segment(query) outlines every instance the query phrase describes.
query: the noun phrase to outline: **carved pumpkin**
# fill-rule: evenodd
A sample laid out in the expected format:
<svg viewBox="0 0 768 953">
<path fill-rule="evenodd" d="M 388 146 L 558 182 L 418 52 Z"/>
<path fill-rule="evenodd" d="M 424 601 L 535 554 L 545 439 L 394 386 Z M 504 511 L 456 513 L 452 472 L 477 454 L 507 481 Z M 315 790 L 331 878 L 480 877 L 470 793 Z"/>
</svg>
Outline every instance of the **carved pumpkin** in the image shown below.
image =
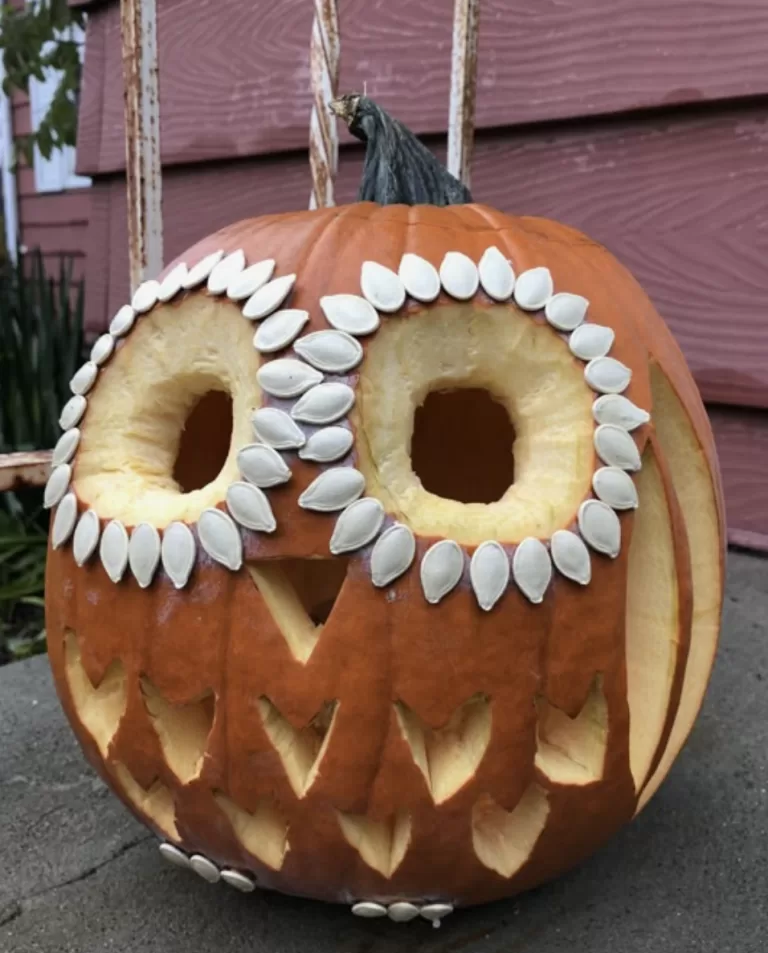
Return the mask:
<svg viewBox="0 0 768 953">
<path fill-rule="evenodd" d="M 577 864 L 636 814 L 658 788 L 689 733 L 702 699 L 716 648 L 723 586 L 723 514 L 713 439 L 696 387 L 672 336 L 633 277 L 602 247 L 568 226 L 536 218 L 514 218 L 473 202 L 414 138 L 367 100 L 352 96 L 336 107 L 368 145 L 364 200 L 350 206 L 245 220 L 194 245 L 120 310 L 73 381 L 45 500 L 53 510 L 47 589 L 49 654 L 62 704 L 89 759 L 132 811 L 161 836 L 168 859 L 245 890 L 260 886 L 352 905 L 362 915 L 439 919 L 453 906 L 489 901 L 531 887 Z"/>
</svg>

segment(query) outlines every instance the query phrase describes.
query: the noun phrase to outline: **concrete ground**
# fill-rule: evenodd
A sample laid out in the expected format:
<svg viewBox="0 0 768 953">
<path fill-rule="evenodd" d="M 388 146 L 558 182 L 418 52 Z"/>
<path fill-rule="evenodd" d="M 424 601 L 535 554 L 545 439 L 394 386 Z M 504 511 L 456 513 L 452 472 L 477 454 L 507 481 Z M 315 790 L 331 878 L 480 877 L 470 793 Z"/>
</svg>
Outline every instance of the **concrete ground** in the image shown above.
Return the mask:
<svg viewBox="0 0 768 953">
<path fill-rule="evenodd" d="M 640 818 L 581 868 L 557 882 L 511 901 L 452 914 L 437 931 L 421 920 L 407 924 L 359 920 L 344 909 L 267 894 L 243 895 L 221 884 L 211 886 L 193 874 L 166 865 L 157 851 L 157 841 L 135 822 L 86 765 L 58 707 L 44 657 L 0 669 L 0 952 L 5 953 L 350 953 L 642 953 L 766 953 L 768 949 L 768 560 L 732 552 L 720 655 L 706 703 L 690 741 L 658 794 Z"/>
</svg>

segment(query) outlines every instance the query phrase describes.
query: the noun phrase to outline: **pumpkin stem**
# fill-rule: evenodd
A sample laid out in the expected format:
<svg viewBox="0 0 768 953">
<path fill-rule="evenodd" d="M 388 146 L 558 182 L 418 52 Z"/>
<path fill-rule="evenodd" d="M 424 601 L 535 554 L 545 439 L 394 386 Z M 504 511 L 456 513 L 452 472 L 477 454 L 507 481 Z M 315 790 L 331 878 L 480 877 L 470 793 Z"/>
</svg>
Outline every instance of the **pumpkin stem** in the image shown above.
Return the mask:
<svg viewBox="0 0 768 953">
<path fill-rule="evenodd" d="M 358 194 L 358 201 L 372 201 L 383 205 L 396 204 L 416 205 L 427 204 L 439 206 L 471 203 L 473 199 L 468 189 L 439 163 L 437 159 L 413 133 L 365 95 L 350 94 L 331 101 L 330 108 L 335 115 L 346 122 L 352 134 L 367 145 L 362 181 Z"/>
</svg>

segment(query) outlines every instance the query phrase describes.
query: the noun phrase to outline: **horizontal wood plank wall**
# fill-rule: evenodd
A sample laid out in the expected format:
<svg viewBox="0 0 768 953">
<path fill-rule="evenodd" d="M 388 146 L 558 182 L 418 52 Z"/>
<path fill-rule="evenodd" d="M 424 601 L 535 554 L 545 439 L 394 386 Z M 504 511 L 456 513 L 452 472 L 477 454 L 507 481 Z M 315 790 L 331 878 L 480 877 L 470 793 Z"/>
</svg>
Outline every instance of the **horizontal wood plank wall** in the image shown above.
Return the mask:
<svg viewBox="0 0 768 953">
<path fill-rule="evenodd" d="M 488 128 L 768 93 L 768 3 L 752 0 L 704 3 L 699 0 L 552 0 L 532 4 L 527 0 L 482 0 L 476 126 Z M 304 148 L 310 109 L 308 46 L 314 5 L 308 0 L 158 0 L 158 36 L 161 53 L 162 155 L 165 164 L 186 163 Z M 340 6 L 343 51 L 340 89 L 366 88 L 419 133 L 445 132 L 448 103 L 452 12 L 450 0 L 346 0 Z M 79 150 L 81 172 L 95 174 L 124 169 L 123 108 L 118 1 L 95 7 L 89 25 Z"/>
</svg>

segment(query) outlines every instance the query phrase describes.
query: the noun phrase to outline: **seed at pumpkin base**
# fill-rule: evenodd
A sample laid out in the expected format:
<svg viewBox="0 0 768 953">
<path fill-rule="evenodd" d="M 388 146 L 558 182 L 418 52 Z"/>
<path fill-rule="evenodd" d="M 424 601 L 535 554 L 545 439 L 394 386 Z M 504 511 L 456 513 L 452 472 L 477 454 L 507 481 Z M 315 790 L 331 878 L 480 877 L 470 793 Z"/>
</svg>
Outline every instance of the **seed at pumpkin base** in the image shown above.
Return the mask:
<svg viewBox="0 0 768 953">
<path fill-rule="evenodd" d="M 441 919 L 453 912 L 454 907 L 449 904 L 436 903 L 427 905 L 421 908 L 420 915 L 424 918 L 433 922 L 433 925 L 438 926 Z"/>
<path fill-rule="evenodd" d="M 176 520 L 164 529 L 161 547 L 161 557 L 164 570 L 173 583 L 176 589 L 181 589 L 185 587 L 195 563 L 196 551 L 196 546 L 193 534 L 187 525 Z"/>
<path fill-rule="evenodd" d="M 124 526 L 120 521 L 111 520 L 107 525 L 102 533 L 99 550 L 101 562 L 108 576 L 113 583 L 117 583 L 121 580 L 128 564 L 129 536 Z"/>
<path fill-rule="evenodd" d="M 109 333 L 114 337 L 118 338 L 129 332 L 133 326 L 136 319 L 136 313 L 129 304 L 124 304 L 109 323 Z"/>
<path fill-rule="evenodd" d="M 59 424 L 62 430 L 68 430 L 78 424 L 86 410 L 87 406 L 86 398 L 82 395 L 75 395 L 64 405 L 59 418 Z"/>
<path fill-rule="evenodd" d="M 69 492 L 63 498 L 59 504 L 53 520 L 52 533 L 52 548 L 56 549 L 69 539 L 74 529 L 77 518 L 77 501 L 74 492 Z"/>
<path fill-rule="evenodd" d="M 553 279 L 548 267 L 541 266 L 527 270 L 518 276 L 514 290 L 515 301 L 521 309 L 531 311 L 543 309 L 554 293 Z"/>
<path fill-rule="evenodd" d="M 422 587 L 425 597 L 430 604 L 437 604 L 457 585 L 463 575 L 464 567 L 464 553 L 454 540 L 441 540 L 428 549 L 421 561 L 420 574 Z"/>
<path fill-rule="evenodd" d="M 299 497 L 298 502 L 302 508 L 318 512 L 332 512 L 344 509 L 360 497 L 365 487 L 365 479 L 363 474 L 354 468 L 344 467 L 335 467 L 327 470 L 320 474 L 304 491 Z"/>
<path fill-rule="evenodd" d="M 593 404 L 593 417 L 598 424 L 610 424 L 618 426 L 630 432 L 650 421 L 650 413 L 638 407 L 631 401 L 622 395 L 614 394 L 609 394 L 598 397 Z"/>
<path fill-rule="evenodd" d="M 285 483 L 291 478 L 292 473 L 280 454 L 273 448 L 265 444 L 252 444 L 244 447 L 238 452 L 237 459 L 238 467 L 242 476 L 249 482 L 260 488 L 264 489 Z"/>
<path fill-rule="evenodd" d="M 230 516 L 217 508 L 207 508 L 199 517 L 197 526 L 199 539 L 203 548 L 209 556 L 233 571 L 239 570 L 242 565 L 242 541 L 239 530 Z"/>
<path fill-rule="evenodd" d="M 566 292 L 562 292 L 553 295 L 545 304 L 545 316 L 550 325 L 560 331 L 569 332 L 576 330 L 585 319 L 590 302 L 583 296 Z"/>
<path fill-rule="evenodd" d="M 631 381 L 632 373 L 630 369 L 616 359 L 609 357 L 601 357 L 590 361 L 586 366 L 584 372 L 586 381 L 592 389 L 603 394 L 617 394 L 625 390 Z"/>
<path fill-rule="evenodd" d="M 158 293 L 158 302 L 166 303 L 178 294 L 182 289 L 185 281 L 188 275 L 188 270 L 185 263 L 181 262 L 174 267 L 161 281 Z"/>
<path fill-rule="evenodd" d="M 473 555 L 470 564 L 470 580 L 480 608 L 486 611 L 490 611 L 505 592 L 509 582 L 510 572 L 509 560 L 502 546 L 496 541 L 487 541 L 480 544 Z"/>
<path fill-rule="evenodd" d="M 350 429 L 339 426 L 329 426 L 317 431 L 310 436 L 305 446 L 299 450 L 299 457 L 304 460 L 324 463 L 333 462 L 345 456 L 349 451 L 353 443 L 353 435 Z"/>
<path fill-rule="evenodd" d="M 587 585 L 591 580 L 591 560 L 586 546 L 581 538 L 572 532 L 565 530 L 556 530 L 550 541 L 552 560 L 555 566 L 562 575 L 582 585 Z"/>
<path fill-rule="evenodd" d="M 344 416 L 354 404 L 355 400 L 354 391 L 347 385 L 336 382 L 320 383 L 308 391 L 296 402 L 291 411 L 291 417 L 295 420 L 317 425 L 330 424 Z"/>
<path fill-rule="evenodd" d="M 289 274 L 274 279 L 265 284 L 249 297 L 242 309 L 243 316 L 250 320 L 260 320 L 279 308 L 289 295 L 295 283 L 296 274 Z"/>
<path fill-rule="evenodd" d="M 376 542 L 371 555 L 371 571 L 373 585 L 379 588 L 385 587 L 405 572 L 411 565 L 415 557 L 416 547 L 415 536 L 409 527 L 400 523 L 395 523 L 386 530 Z"/>
<path fill-rule="evenodd" d="M 460 252 L 447 252 L 444 257 L 439 270 L 440 280 L 445 291 L 453 297 L 459 300 L 467 300 L 473 297 L 479 288 L 479 273 L 476 265 L 469 257 Z"/>
<path fill-rule="evenodd" d="M 254 891 L 256 887 L 256 883 L 254 879 L 245 875 L 238 871 L 229 869 L 221 869 L 221 879 L 230 886 L 245 893 L 249 893 Z"/>
<path fill-rule="evenodd" d="M 551 581 L 552 575 L 552 562 L 547 548 L 539 539 L 532 537 L 526 537 L 517 547 L 513 556 L 512 567 L 513 578 L 518 587 L 526 598 L 533 604 L 540 604 Z"/>
<path fill-rule="evenodd" d="M 265 494 L 259 487 L 249 483 L 238 481 L 228 487 L 226 495 L 226 502 L 231 515 L 241 525 L 251 530 L 269 533 L 274 532 L 277 524 L 270 504 Z"/>
<path fill-rule="evenodd" d="M 588 544 L 596 551 L 614 558 L 618 556 L 621 546 L 621 525 L 618 517 L 612 508 L 600 500 L 585 500 L 578 509 L 578 523 L 581 534 Z"/>
<path fill-rule="evenodd" d="M 376 262 L 370 261 L 365 261 L 362 266 L 361 275 L 361 289 L 364 296 L 379 312 L 393 313 L 399 310 L 405 302 L 406 292 L 405 286 L 399 276 L 392 270 Z"/>
<path fill-rule="evenodd" d="M 612 328 L 595 324 L 585 323 L 576 328 L 570 336 L 569 341 L 569 348 L 574 355 L 584 361 L 590 361 L 607 355 L 613 345 L 615 338 L 615 334 Z"/>
<path fill-rule="evenodd" d="M 405 287 L 408 294 L 416 300 L 427 303 L 433 301 L 439 296 L 441 287 L 439 274 L 434 265 L 414 253 L 405 253 L 401 259 L 398 274 Z"/>
<path fill-rule="evenodd" d="M 182 287 L 187 290 L 194 288 L 206 281 L 214 267 L 224 257 L 224 250 L 217 250 L 202 259 L 188 271 L 186 278 L 182 281 Z"/>
<path fill-rule="evenodd" d="M 320 306 L 329 324 L 338 330 L 354 335 L 364 335 L 374 332 L 380 326 L 380 318 L 378 312 L 365 298 L 351 294 L 337 294 L 321 297 L 319 301 Z"/>
<path fill-rule="evenodd" d="M 486 294 L 497 301 L 506 301 L 511 297 L 515 283 L 515 273 L 509 261 L 496 246 L 490 246 L 483 254 L 478 266 L 480 282 Z"/>
<path fill-rule="evenodd" d="M 157 304 L 159 295 L 160 285 L 155 279 L 151 279 L 140 284 L 132 297 L 131 304 L 132 308 L 138 315 L 149 311 Z"/>
<path fill-rule="evenodd" d="M 299 396 L 318 384 L 323 380 L 323 374 L 305 362 L 292 358 L 280 358 L 262 365 L 257 372 L 257 381 L 262 389 L 273 396 L 287 399 Z"/>
<path fill-rule="evenodd" d="M 636 487 L 631 477 L 623 470 L 617 467 L 607 466 L 595 471 L 592 481 L 593 490 L 598 498 L 616 510 L 625 510 L 637 508 L 639 501 Z"/>
<path fill-rule="evenodd" d="M 294 345 L 294 350 L 309 363 L 320 370 L 330 373 L 345 373 L 358 365 L 363 357 L 363 349 L 359 342 L 351 335 L 345 332 L 336 330 L 314 332 L 298 339 Z"/>
<path fill-rule="evenodd" d="M 73 394 L 78 395 L 85 395 L 92 387 L 98 374 L 98 367 L 93 361 L 88 361 L 79 368 L 70 381 L 70 388 Z"/>
<path fill-rule="evenodd" d="M 249 298 L 269 281 L 274 273 L 275 259 L 268 259 L 256 263 L 250 266 L 233 278 L 227 289 L 227 297 L 234 301 L 241 301 Z"/>
<path fill-rule="evenodd" d="M 55 468 L 50 475 L 45 487 L 43 501 L 44 508 L 49 509 L 57 504 L 61 501 L 68 489 L 71 477 L 72 469 L 68 463 L 63 463 Z"/>
<path fill-rule="evenodd" d="M 95 342 L 90 353 L 90 361 L 99 366 L 103 364 L 111 355 L 115 346 L 115 338 L 109 333 L 104 333 Z"/>
<path fill-rule="evenodd" d="M 220 872 L 218 867 L 211 861 L 207 858 L 199 854 L 195 854 L 190 857 L 190 866 L 200 877 L 209 883 L 217 883 L 220 878 Z"/>
<path fill-rule="evenodd" d="M 134 576 L 141 588 L 147 588 L 151 583 L 160 561 L 161 553 L 161 543 L 159 534 L 156 528 L 147 523 L 140 523 L 133 530 L 129 544 L 129 565 Z"/>
<path fill-rule="evenodd" d="M 272 353 L 280 350 L 292 343 L 309 319 L 309 314 L 306 310 L 294 309 L 283 309 L 266 318 L 260 325 L 253 338 L 254 347 L 262 353 Z"/>
<path fill-rule="evenodd" d="M 378 535 L 384 520 L 384 509 L 379 500 L 370 497 L 366 497 L 355 501 L 342 512 L 338 519 L 330 541 L 329 547 L 332 554 L 336 555 L 357 550 L 367 545 Z"/>
<path fill-rule="evenodd" d="M 183 869 L 190 869 L 190 864 L 188 855 L 174 845 L 166 842 L 159 844 L 159 851 L 164 860 L 174 865 Z"/>
<path fill-rule="evenodd" d="M 255 436 L 262 441 L 278 450 L 298 449 L 304 446 L 306 442 L 306 438 L 303 432 L 287 413 L 276 408 L 267 407 L 256 410 L 251 418 Z"/>
<path fill-rule="evenodd" d="M 98 545 L 100 532 L 100 522 L 97 514 L 93 509 L 89 509 L 80 516 L 74 532 L 73 543 L 73 556 L 78 567 L 82 567 L 90 558 Z"/>
<path fill-rule="evenodd" d="M 632 436 L 625 429 L 613 424 L 601 424 L 595 430 L 593 440 L 595 448 L 601 460 L 608 465 L 635 472 L 641 469 L 642 463 L 638 449 Z"/>
<path fill-rule="evenodd" d="M 352 914 L 364 918 L 378 918 L 387 916 L 387 909 L 382 904 L 366 901 L 362 901 L 352 905 Z"/>
<path fill-rule="evenodd" d="M 207 290 L 213 295 L 220 295 L 227 291 L 229 284 L 244 270 L 246 262 L 244 253 L 242 249 L 238 250 L 229 254 L 216 264 L 209 275 L 207 282 Z"/>
<path fill-rule="evenodd" d="M 69 463 L 76 452 L 80 439 L 81 431 L 77 428 L 73 428 L 64 432 L 57 442 L 52 454 L 52 465 L 54 468 L 65 463 Z"/>
<path fill-rule="evenodd" d="M 420 912 L 418 907 L 412 903 L 400 901 L 389 905 L 387 912 L 388 917 L 394 922 L 409 922 L 418 917 Z"/>
</svg>

